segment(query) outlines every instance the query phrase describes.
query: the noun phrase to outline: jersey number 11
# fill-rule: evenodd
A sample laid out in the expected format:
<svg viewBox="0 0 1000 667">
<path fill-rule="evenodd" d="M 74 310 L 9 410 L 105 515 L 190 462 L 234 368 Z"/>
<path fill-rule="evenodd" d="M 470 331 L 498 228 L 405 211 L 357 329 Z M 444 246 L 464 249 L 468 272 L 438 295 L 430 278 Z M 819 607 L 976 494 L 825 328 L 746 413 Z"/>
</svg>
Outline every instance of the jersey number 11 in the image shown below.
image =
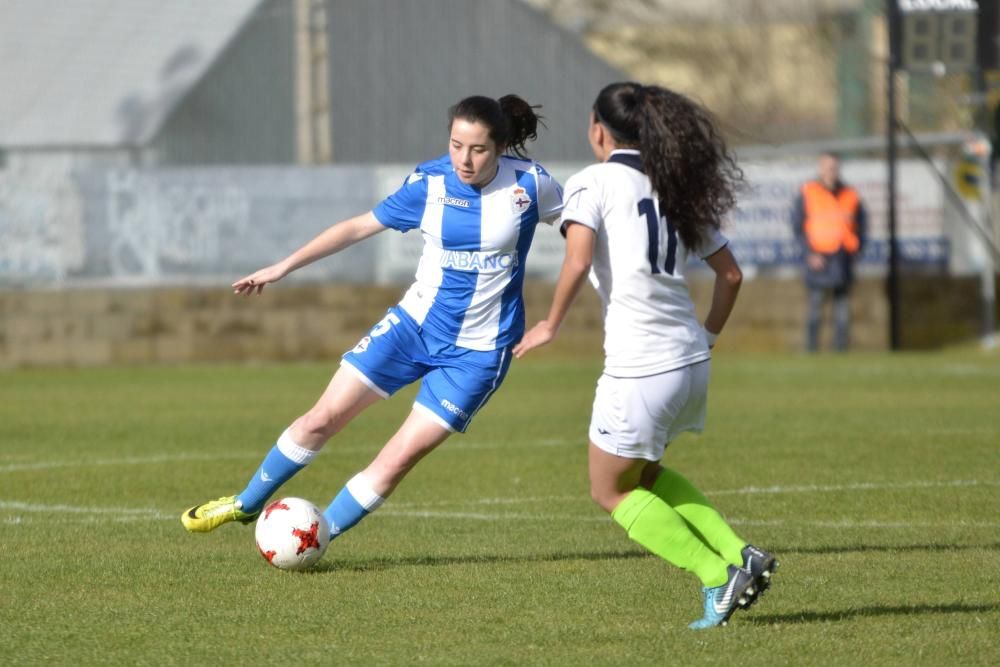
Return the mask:
<svg viewBox="0 0 1000 667">
<path fill-rule="evenodd" d="M 648 234 L 648 257 L 652 274 L 662 273 L 659 267 L 659 252 L 661 229 L 667 236 L 667 246 L 666 257 L 663 263 L 663 272 L 669 275 L 673 275 L 675 267 L 677 243 L 677 236 L 673 225 L 663 216 L 658 217 L 654 200 L 650 198 L 645 198 L 638 202 L 639 215 L 645 217 Z"/>
</svg>

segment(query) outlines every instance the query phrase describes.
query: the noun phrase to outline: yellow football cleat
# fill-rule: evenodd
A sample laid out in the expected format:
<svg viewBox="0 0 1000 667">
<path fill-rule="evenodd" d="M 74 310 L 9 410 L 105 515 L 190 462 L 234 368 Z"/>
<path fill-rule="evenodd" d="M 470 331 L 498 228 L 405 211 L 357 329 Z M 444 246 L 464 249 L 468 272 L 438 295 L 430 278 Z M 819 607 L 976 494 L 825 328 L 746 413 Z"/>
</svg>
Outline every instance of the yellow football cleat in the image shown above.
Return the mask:
<svg viewBox="0 0 1000 667">
<path fill-rule="evenodd" d="M 192 532 L 209 532 L 221 525 L 233 521 L 238 521 L 245 524 L 253 523 L 261 512 L 246 513 L 238 506 L 235 496 L 227 496 L 192 507 L 181 515 L 181 521 L 187 531 Z"/>
</svg>

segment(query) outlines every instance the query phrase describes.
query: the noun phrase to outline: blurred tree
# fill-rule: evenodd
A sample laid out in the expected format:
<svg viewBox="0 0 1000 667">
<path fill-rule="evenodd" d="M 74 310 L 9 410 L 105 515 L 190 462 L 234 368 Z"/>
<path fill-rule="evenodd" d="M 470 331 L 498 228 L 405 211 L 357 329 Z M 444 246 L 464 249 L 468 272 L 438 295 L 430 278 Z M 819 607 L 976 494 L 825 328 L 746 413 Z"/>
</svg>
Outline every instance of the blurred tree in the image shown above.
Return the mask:
<svg viewBox="0 0 1000 667">
<path fill-rule="evenodd" d="M 883 124 L 885 50 L 884 0 L 569 0 L 524 0 L 569 29 L 580 33 L 594 52 L 643 82 L 663 84 L 700 100 L 716 113 L 734 143 L 775 143 L 861 136 L 880 132 Z M 903 74 L 900 78 L 900 116 L 916 131 L 948 131 L 971 127 L 970 91 L 975 86 L 967 74 L 949 73 L 944 76 Z"/>
</svg>

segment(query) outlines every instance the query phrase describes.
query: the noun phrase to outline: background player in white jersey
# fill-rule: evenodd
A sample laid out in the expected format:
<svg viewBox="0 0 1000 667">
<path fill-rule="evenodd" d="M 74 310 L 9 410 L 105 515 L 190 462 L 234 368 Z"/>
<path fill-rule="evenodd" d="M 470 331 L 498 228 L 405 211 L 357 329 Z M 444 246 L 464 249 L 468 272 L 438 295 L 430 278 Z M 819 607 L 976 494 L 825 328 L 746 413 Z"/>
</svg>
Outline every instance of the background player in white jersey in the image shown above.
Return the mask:
<svg viewBox="0 0 1000 667">
<path fill-rule="evenodd" d="M 588 167 L 567 180 L 561 224 L 567 240 L 566 254 L 547 319 L 534 326 L 514 349 L 517 358 L 552 339 L 588 273 L 604 305 L 606 369 L 598 382 L 589 432 L 589 464 L 592 498 L 641 545 L 670 562 L 697 575 L 703 584 L 704 616 L 689 627 L 702 628 L 725 624 L 737 607 L 750 605 L 767 585 L 777 564 L 774 557 L 741 539 L 697 489 L 685 477 L 659 464 L 667 444 L 682 432 L 703 430 L 711 347 L 731 313 L 743 277 L 719 229 L 722 216 L 734 204 L 734 193 L 743 176 L 706 111 L 680 94 L 658 87 L 623 81 L 603 88 L 593 107 L 588 139 L 600 164 Z M 684 276 L 688 253 L 697 253 L 716 274 L 712 303 L 703 327 L 696 317 Z"/>
<path fill-rule="evenodd" d="M 389 228 L 404 232 L 419 228 L 425 242 L 415 281 L 402 300 L 348 353 L 318 402 L 285 430 L 241 493 L 192 507 L 180 517 L 187 531 L 206 532 L 232 520 L 249 523 L 255 520 L 268 497 L 310 461 L 324 444 L 365 408 L 416 380 L 423 380 L 410 415 L 367 467 L 349 480 L 325 512 L 334 537 L 347 530 L 380 505 L 415 464 L 455 431 L 461 432 L 503 381 L 511 360 L 511 347 L 525 331 L 522 291 L 526 258 L 537 222 L 554 220 L 561 209 L 561 188 L 539 164 L 525 158 L 525 142 L 535 139 L 539 118 L 533 107 L 514 94 L 496 100 L 480 96 L 466 98 L 450 109 L 448 154 L 419 165 L 398 191 L 369 212 L 334 225 L 283 260 L 233 283 L 236 294 L 252 295 L 295 270 Z"/>
</svg>

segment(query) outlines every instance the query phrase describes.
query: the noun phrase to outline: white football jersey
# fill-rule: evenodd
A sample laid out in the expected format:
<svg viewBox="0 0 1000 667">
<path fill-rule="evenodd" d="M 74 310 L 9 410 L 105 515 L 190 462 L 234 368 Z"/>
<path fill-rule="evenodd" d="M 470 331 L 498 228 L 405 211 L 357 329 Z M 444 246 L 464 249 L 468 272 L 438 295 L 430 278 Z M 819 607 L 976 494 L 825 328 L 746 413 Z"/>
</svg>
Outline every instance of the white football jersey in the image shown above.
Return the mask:
<svg viewBox="0 0 1000 667">
<path fill-rule="evenodd" d="M 684 275 L 688 253 L 668 220 L 660 216 L 658 200 L 642 167 L 639 151 L 619 149 L 613 152 L 606 162 L 589 166 L 571 177 L 566 183 L 561 223 L 581 223 L 597 232 L 590 278 L 604 305 L 606 374 L 617 377 L 642 377 L 679 368 L 708 359 L 710 354 L 703 328 L 696 316 Z M 722 249 L 729 241 L 716 230 L 708 230 L 698 252 L 703 259 Z"/>
</svg>

